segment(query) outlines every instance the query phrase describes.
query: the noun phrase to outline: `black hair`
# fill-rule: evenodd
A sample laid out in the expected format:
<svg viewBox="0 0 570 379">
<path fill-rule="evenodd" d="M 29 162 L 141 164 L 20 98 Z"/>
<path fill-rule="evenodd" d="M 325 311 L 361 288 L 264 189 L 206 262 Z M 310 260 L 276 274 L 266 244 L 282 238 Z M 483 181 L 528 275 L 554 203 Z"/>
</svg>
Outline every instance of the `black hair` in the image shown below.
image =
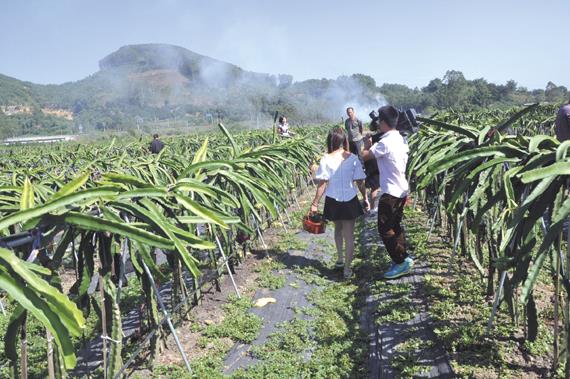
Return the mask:
<svg viewBox="0 0 570 379">
<path fill-rule="evenodd" d="M 394 129 L 396 128 L 398 123 L 399 113 L 397 109 L 393 106 L 389 105 L 388 106 L 384 106 L 378 109 L 379 117 L 378 115 L 379 122 L 383 121 L 387 123 L 390 128 Z"/>
<path fill-rule="evenodd" d="M 329 131 L 327 138 L 327 149 L 328 153 L 332 153 L 334 151 L 338 149 L 342 146 L 347 152 L 349 149 L 348 139 L 345 132 L 343 128 L 339 127 L 335 127 Z"/>
<path fill-rule="evenodd" d="M 284 116 L 280 116 L 279 118 L 279 122 L 281 125 L 286 117 Z"/>
<path fill-rule="evenodd" d="M 159 137 L 159 135 L 155 133 L 153 136 L 153 138 L 158 139 Z"/>
</svg>

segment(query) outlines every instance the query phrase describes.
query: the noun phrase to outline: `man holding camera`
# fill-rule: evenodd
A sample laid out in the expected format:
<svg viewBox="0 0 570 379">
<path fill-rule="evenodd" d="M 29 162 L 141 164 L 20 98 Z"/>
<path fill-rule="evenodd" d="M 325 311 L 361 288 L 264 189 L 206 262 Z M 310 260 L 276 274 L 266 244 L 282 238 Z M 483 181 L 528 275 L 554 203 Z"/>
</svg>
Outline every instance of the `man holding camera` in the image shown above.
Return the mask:
<svg viewBox="0 0 570 379">
<path fill-rule="evenodd" d="M 405 204 L 409 189 L 408 183 L 405 175 L 409 149 L 397 128 L 399 115 L 399 111 L 394 106 L 383 106 L 378 111 L 378 115 L 371 113 L 372 121 L 383 135 L 378 142 L 372 145 L 370 139 L 364 139 L 365 148 L 362 154 L 364 161 L 376 159 L 380 174 L 380 199 L 378 205 L 378 231 L 393 262 L 392 267 L 383 275 L 387 279 L 394 279 L 410 273 L 414 262 L 408 255 L 406 250 L 403 230 L 401 224 Z"/>
<path fill-rule="evenodd" d="M 361 158 L 361 154 L 363 147 L 363 126 L 362 121 L 357 118 L 353 107 L 348 107 L 346 110 L 348 117 L 345 123 L 345 127 L 346 131 L 349 141 L 349 147 L 351 152 Z"/>
</svg>

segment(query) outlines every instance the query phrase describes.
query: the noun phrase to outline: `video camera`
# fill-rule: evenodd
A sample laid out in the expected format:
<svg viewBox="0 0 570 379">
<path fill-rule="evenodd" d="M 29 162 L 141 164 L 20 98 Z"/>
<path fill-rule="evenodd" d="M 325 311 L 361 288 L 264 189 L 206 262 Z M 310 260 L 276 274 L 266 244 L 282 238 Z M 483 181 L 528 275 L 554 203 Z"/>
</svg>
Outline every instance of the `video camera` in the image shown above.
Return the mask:
<svg viewBox="0 0 570 379">
<path fill-rule="evenodd" d="M 414 108 L 411 108 L 404 111 L 402 110 L 398 110 L 398 120 L 396 129 L 403 135 L 407 136 L 418 131 L 419 124 L 416 118 L 417 114 Z M 369 113 L 369 116 L 372 120 L 370 127 L 371 130 L 374 131 L 378 130 L 380 123 L 379 115 L 377 111 L 374 110 Z"/>
</svg>

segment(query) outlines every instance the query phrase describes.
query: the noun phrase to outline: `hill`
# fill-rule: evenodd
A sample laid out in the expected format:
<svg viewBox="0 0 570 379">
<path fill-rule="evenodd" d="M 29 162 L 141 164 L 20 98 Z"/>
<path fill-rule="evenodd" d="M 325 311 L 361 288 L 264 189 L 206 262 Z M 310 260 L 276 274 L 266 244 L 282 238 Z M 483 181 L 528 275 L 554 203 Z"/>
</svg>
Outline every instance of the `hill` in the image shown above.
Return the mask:
<svg viewBox="0 0 570 379">
<path fill-rule="evenodd" d="M 0 75 L 0 126 L 0 134 L 43 133 L 59 133 L 66 129 L 77 131 L 80 124 L 83 131 L 91 129 L 128 129 L 147 122 L 164 119 L 184 119 L 189 125 L 209 123 L 218 118 L 250 122 L 267 119 L 276 111 L 287 114 L 296 119 L 321 121 L 340 114 L 345 104 L 350 101 L 360 102 L 367 100 L 378 106 L 373 97 L 379 94 L 366 94 L 356 80 L 347 77 L 339 88 L 334 80 L 322 80 L 294 83 L 290 75 L 273 75 L 251 72 L 234 65 L 201 55 L 180 47 L 160 44 L 125 46 L 105 57 L 99 63 L 100 70 L 85 79 L 59 85 L 39 85 Z"/>
</svg>

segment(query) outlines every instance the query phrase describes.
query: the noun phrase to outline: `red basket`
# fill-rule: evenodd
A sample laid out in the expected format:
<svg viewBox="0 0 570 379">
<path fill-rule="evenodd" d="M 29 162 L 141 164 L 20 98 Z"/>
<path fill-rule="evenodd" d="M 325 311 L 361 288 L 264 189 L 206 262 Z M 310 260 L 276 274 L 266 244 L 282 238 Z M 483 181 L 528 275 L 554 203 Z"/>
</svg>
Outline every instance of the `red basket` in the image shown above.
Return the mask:
<svg viewBox="0 0 570 379">
<path fill-rule="evenodd" d="M 303 229 L 308 232 L 312 234 L 321 234 L 325 232 L 326 228 L 326 222 L 321 214 L 308 214 L 303 217 Z"/>
</svg>

